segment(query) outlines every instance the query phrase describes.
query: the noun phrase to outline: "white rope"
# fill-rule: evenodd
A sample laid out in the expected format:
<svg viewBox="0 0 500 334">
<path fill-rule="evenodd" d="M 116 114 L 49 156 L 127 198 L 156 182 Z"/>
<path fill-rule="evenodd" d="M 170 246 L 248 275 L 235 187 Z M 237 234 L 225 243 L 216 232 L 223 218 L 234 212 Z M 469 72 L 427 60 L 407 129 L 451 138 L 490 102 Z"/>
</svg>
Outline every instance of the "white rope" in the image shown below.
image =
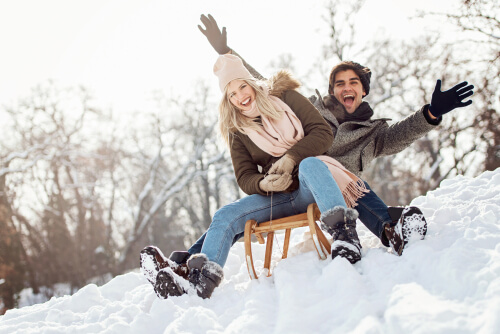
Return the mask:
<svg viewBox="0 0 500 334">
<path fill-rule="evenodd" d="M 271 199 L 270 222 L 270 227 L 272 227 L 272 220 L 273 202 L 273 193 L 275 192 L 271 192 Z M 275 239 L 278 246 L 278 248 L 282 256 L 283 256 L 283 251 L 282 253 L 281 247 L 279 243 L 278 239 L 276 235 L 276 233 L 273 233 Z"/>
</svg>

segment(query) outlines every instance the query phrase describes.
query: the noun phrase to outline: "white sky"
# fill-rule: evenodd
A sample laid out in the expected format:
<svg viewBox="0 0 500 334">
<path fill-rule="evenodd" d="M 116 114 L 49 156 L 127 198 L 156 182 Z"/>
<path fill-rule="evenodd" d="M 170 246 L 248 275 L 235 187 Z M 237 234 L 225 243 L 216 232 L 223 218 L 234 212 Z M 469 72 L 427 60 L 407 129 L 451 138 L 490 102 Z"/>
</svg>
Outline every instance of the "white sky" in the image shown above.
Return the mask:
<svg viewBox="0 0 500 334">
<path fill-rule="evenodd" d="M 205 0 L 20 0 L 0 0 L 0 104 L 8 104 L 28 94 L 31 87 L 50 78 L 64 85 L 82 84 L 92 90 L 95 97 L 119 110 L 135 109 L 142 105 L 153 90 L 165 90 L 188 95 L 192 85 L 199 79 L 207 80 L 217 87 L 212 68 L 217 56 L 197 27 L 200 15 L 211 13 L 220 25 L 228 27 L 228 45 L 241 53 L 256 69 L 264 70 L 270 61 L 285 53 L 293 53 L 298 70 L 306 68 L 319 56 L 326 26 L 322 19 L 325 1 L 261 0 L 246 1 L 234 0 L 209 1 Z M 415 12 L 416 7 L 437 11 L 446 9 L 442 2 L 428 0 L 412 1 L 382 0 L 367 0 L 360 18 L 361 36 L 368 38 L 373 37 L 377 26 L 382 26 L 395 38 L 402 38 L 407 34 L 415 34 L 422 29 L 421 22 L 408 20 Z"/>
</svg>

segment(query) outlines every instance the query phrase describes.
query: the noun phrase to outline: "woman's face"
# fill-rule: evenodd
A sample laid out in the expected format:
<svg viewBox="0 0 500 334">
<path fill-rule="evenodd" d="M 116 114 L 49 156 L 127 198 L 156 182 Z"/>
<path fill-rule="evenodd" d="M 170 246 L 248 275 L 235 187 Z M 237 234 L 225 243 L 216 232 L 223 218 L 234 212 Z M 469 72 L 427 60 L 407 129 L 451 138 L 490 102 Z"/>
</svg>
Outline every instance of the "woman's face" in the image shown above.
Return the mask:
<svg viewBox="0 0 500 334">
<path fill-rule="evenodd" d="M 227 87 L 227 92 L 230 102 L 237 108 L 243 111 L 249 111 L 251 108 L 251 104 L 255 101 L 256 93 L 254 89 L 244 80 L 235 79 L 230 82 Z"/>
</svg>

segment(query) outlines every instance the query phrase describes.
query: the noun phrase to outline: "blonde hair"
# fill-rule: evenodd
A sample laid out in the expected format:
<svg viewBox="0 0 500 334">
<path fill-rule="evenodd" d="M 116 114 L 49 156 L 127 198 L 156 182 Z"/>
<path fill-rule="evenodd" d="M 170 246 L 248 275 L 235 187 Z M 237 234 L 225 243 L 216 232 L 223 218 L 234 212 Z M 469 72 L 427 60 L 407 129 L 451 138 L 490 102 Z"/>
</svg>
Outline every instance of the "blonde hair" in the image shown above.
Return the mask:
<svg viewBox="0 0 500 334">
<path fill-rule="evenodd" d="M 245 134 L 245 128 L 255 129 L 257 130 L 260 126 L 259 121 L 255 118 L 250 118 L 243 115 L 240 110 L 231 103 L 228 95 L 227 86 L 226 87 L 223 96 L 219 105 L 219 127 L 221 135 L 228 146 L 230 146 L 229 139 L 231 134 L 238 132 Z M 241 79 L 244 81 L 252 88 L 253 88 L 256 94 L 255 103 L 262 116 L 266 116 L 273 119 L 279 119 L 282 117 L 283 111 L 275 108 L 265 92 L 267 86 L 265 82 L 260 82 L 253 80 Z"/>
</svg>

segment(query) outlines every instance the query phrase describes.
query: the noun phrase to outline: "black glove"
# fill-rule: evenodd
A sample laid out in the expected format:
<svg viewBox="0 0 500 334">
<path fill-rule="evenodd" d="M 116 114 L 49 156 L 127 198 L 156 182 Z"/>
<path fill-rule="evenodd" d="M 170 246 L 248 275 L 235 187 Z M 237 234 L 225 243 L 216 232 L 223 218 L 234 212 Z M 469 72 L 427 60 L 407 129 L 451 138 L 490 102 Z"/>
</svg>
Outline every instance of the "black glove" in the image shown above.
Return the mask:
<svg viewBox="0 0 500 334">
<path fill-rule="evenodd" d="M 470 100 L 463 102 L 462 101 L 473 94 L 472 88 L 473 90 L 474 86 L 472 85 L 466 85 L 469 84 L 465 81 L 444 92 L 441 92 L 441 80 L 438 79 L 432 97 L 431 103 L 429 108 L 430 112 L 433 116 L 438 118 L 443 115 L 456 108 L 468 106 L 473 102 Z M 461 88 L 465 86 L 465 88 Z"/>
<path fill-rule="evenodd" d="M 205 35 L 209 42 L 212 46 L 220 55 L 228 53 L 230 49 L 227 45 L 227 40 L 226 29 L 227 28 L 223 27 L 222 32 L 220 31 L 216 21 L 209 13 L 207 17 L 202 14 L 200 18 L 206 29 L 204 30 L 199 24 L 198 27 L 201 32 Z"/>
</svg>

